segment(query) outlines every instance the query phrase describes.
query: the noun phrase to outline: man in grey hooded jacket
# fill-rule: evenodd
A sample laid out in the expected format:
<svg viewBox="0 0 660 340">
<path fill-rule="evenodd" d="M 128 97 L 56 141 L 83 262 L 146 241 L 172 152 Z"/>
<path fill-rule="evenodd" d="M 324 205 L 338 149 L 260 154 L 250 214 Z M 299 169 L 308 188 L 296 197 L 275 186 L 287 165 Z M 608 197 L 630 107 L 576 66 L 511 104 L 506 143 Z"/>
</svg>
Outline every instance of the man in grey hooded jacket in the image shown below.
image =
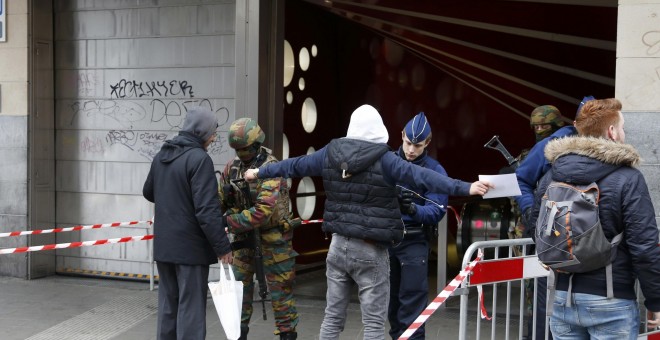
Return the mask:
<svg viewBox="0 0 660 340">
<path fill-rule="evenodd" d="M 196 107 L 189 110 L 178 136 L 166 141 L 155 157 L 143 188 L 143 196 L 155 204 L 154 245 L 154 259 L 157 263 L 159 278 L 157 340 L 206 339 L 206 308 L 209 266 L 220 259 L 224 263 L 232 263 L 231 247 L 226 233 L 219 201 L 217 197 L 218 186 L 212 161 L 205 149 L 216 139 L 217 117 L 207 108 Z"/>
<path fill-rule="evenodd" d="M 389 297 L 389 262 L 388 247 L 401 241 L 405 232 L 397 199 L 396 184 L 414 185 L 431 192 L 439 192 L 451 195 L 485 194 L 492 185 L 484 180 L 471 183 L 456 180 L 410 163 L 393 153 L 387 144 L 388 133 L 377 110 L 369 105 L 363 105 L 353 112 L 349 125 L 346 138 L 335 139 L 314 154 L 289 159 L 247 171 L 244 177 L 248 180 L 276 177 L 322 176 L 327 199 L 325 205 L 323 230 L 333 235 L 326 261 L 327 291 L 327 303 L 320 333 L 320 340 L 338 339 L 346 320 L 346 309 L 348 305 L 352 286 L 357 283 L 364 327 L 364 339 L 384 339 Z"/>
</svg>

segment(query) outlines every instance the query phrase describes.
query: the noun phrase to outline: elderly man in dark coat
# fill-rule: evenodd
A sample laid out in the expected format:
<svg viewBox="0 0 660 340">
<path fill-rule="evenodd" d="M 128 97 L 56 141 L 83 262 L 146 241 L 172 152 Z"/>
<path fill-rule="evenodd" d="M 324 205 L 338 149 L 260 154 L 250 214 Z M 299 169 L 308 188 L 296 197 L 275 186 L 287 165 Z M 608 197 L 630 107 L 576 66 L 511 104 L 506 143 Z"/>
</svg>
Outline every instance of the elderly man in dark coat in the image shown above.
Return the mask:
<svg viewBox="0 0 660 340">
<path fill-rule="evenodd" d="M 206 339 L 206 308 L 209 266 L 220 260 L 224 263 L 232 263 L 232 256 L 230 243 L 226 233 L 219 201 L 217 196 L 218 186 L 212 161 L 205 149 L 216 139 L 217 118 L 209 109 L 198 107 L 189 110 L 178 136 L 166 141 L 154 159 L 143 189 L 144 197 L 155 204 L 154 245 L 154 256 L 159 273 L 157 338 L 161 340 L 168 339 Z"/>
</svg>

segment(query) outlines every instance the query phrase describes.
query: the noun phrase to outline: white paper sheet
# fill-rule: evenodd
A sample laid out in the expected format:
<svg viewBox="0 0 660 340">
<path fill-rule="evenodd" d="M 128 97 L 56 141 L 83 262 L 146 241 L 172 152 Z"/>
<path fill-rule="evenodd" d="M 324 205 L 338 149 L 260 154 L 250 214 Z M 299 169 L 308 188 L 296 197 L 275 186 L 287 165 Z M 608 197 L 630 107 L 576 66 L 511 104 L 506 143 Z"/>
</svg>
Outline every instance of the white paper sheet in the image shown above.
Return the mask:
<svg viewBox="0 0 660 340">
<path fill-rule="evenodd" d="M 517 180 L 515 173 L 510 174 L 496 175 L 479 175 L 479 180 L 486 180 L 494 184 L 495 188 L 488 191 L 483 197 L 484 199 L 502 197 L 508 197 L 521 195 L 521 193 Z"/>
</svg>

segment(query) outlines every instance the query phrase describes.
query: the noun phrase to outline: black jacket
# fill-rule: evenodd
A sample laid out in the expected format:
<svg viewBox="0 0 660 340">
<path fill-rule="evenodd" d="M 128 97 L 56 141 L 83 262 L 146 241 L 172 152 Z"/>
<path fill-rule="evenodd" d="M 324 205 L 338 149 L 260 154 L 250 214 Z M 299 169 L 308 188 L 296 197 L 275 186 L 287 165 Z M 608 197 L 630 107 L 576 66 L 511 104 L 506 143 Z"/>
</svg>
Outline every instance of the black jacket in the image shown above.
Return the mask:
<svg viewBox="0 0 660 340">
<path fill-rule="evenodd" d="M 614 289 L 614 296 L 623 299 L 635 299 L 634 285 L 635 279 L 639 279 L 647 308 L 652 311 L 660 311 L 660 247 L 658 247 L 658 231 L 655 218 L 655 212 L 644 177 L 635 167 L 640 161 L 639 154 L 632 146 L 600 138 L 578 137 L 568 137 L 551 141 L 546 147 L 545 152 L 546 157 L 552 164 L 552 168 L 541 180 L 535 196 L 533 218 L 537 218 L 541 199 L 551 180 L 580 184 L 597 183 L 600 189 L 599 216 L 605 236 L 610 239 L 623 231 L 624 237 L 617 250 L 616 258 L 612 264 Z M 599 269 L 591 272 L 574 274 L 572 282 L 572 292 L 606 296 L 605 269 Z M 559 274 L 557 289 L 566 291 L 568 287 L 568 274 Z"/>
<path fill-rule="evenodd" d="M 217 258 L 232 251 L 225 230 L 218 195 L 218 186 L 211 158 L 203 148 L 203 141 L 194 135 L 181 131 L 174 139 L 166 141 L 152 163 L 151 168 L 143 188 L 144 197 L 155 204 L 154 239 L 154 261 L 191 265 L 209 265 L 217 262 Z"/>
<path fill-rule="evenodd" d="M 403 227 L 398 202 L 396 198 L 396 188 L 387 182 L 384 178 L 380 158 L 391 149 L 385 144 L 354 139 L 344 138 L 334 140 L 329 143 L 323 168 L 323 181 L 327 199 L 325 205 L 323 230 L 327 232 L 336 233 L 345 236 L 382 242 L 384 244 L 401 241 L 403 234 Z M 339 169 L 346 169 L 346 178 Z"/>
</svg>

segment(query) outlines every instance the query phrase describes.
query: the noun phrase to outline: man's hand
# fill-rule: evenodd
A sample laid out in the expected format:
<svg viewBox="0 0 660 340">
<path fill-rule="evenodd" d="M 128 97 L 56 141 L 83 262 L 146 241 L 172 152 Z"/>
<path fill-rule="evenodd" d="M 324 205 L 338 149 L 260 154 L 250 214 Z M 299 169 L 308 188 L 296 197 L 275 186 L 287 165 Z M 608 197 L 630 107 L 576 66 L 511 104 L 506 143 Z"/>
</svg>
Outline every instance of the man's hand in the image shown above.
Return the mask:
<svg viewBox="0 0 660 340">
<path fill-rule="evenodd" d="M 491 182 L 483 180 L 479 181 L 477 181 L 473 183 L 470 187 L 470 192 L 469 190 L 470 195 L 479 195 L 483 196 L 487 193 L 489 189 L 494 188 L 494 186 Z"/>
<path fill-rule="evenodd" d="M 660 312 L 653 312 L 647 311 L 647 315 L 648 321 L 647 328 L 652 329 L 653 329 L 660 326 Z"/>
<path fill-rule="evenodd" d="M 232 264 L 233 262 L 233 255 L 231 251 L 226 254 L 218 258 L 219 261 L 225 264 Z"/>
<path fill-rule="evenodd" d="M 413 201 L 413 194 L 411 191 L 405 190 L 401 193 L 401 195 L 399 200 L 399 204 L 401 213 L 406 214 L 411 216 L 416 214 L 416 206 L 414 202 Z"/>
<path fill-rule="evenodd" d="M 249 169 L 245 172 L 244 177 L 244 179 L 249 182 L 254 181 L 257 179 L 258 179 L 258 173 L 259 169 Z"/>
</svg>

